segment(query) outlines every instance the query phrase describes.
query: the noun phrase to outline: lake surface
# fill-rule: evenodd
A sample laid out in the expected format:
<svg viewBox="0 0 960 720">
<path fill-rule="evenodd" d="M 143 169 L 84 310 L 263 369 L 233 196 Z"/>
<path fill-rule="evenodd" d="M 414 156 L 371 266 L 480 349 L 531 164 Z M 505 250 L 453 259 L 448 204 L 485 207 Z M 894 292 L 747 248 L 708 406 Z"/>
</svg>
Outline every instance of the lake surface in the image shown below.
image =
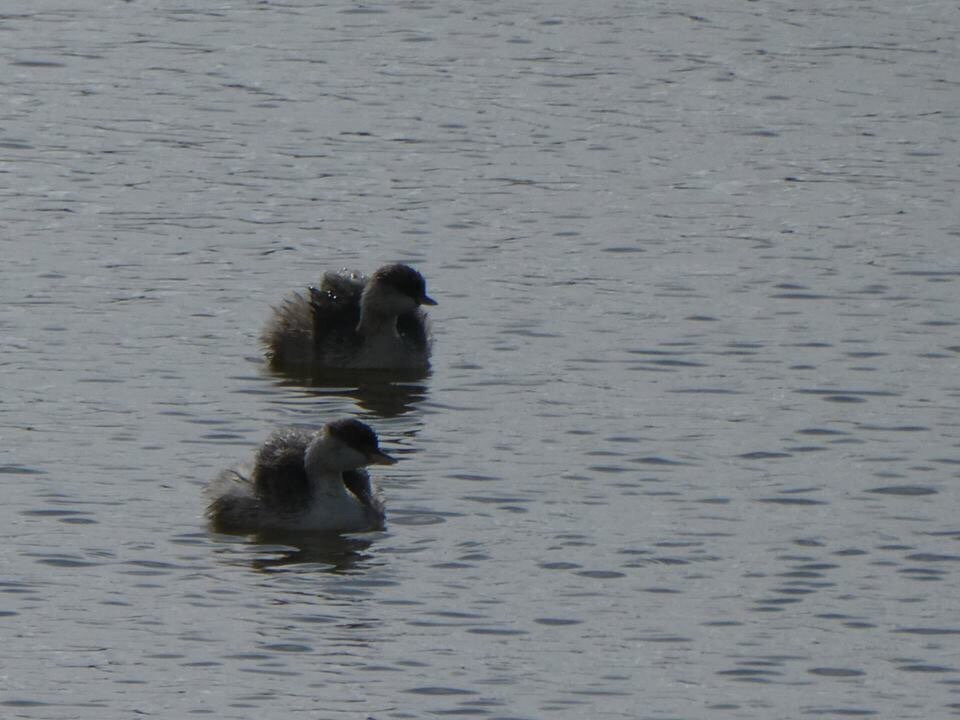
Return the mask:
<svg viewBox="0 0 960 720">
<path fill-rule="evenodd" d="M 6 718 L 490 718 L 940 718 L 960 715 L 960 214 L 960 72 L 956 3 L 618 2 L 110 2 L 37 0 L 4 5 L 0 22 L 0 208 L 0 378 L 2 712 Z M 349 416 L 367 420 L 401 462 L 378 473 L 388 501 L 388 530 L 330 541 L 212 536 L 203 525 L 203 485 L 223 467 L 247 460 L 274 427 Z M 310 387 L 269 373 L 255 341 L 271 305 L 335 267 L 373 268 L 390 261 L 411 262 L 427 276 L 436 341 L 431 375 L 395 383 L 363 378 Z"/>
</svg>

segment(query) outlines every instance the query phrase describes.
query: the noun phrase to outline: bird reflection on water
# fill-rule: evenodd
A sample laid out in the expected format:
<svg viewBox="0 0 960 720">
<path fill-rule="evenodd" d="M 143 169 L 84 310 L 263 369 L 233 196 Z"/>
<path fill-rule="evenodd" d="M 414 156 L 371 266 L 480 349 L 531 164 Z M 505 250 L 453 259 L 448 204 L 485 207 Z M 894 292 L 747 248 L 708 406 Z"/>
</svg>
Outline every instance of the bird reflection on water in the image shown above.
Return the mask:
<svg viewBox="0 0 960 720">
<path fill-rule="evenodd" d="M 267 572 L 279 570 L 286 567 L 308 565 L 332 574 L 345 574 L 372 560 L 374 556 L 367 552 L 372 545 L 372 540 L 352 536 L 327 533 L 300 533 L 295 536 L 273 533 L 257 535 L 253 540 L 258 547 L 259 555 L 252 560 L 251 565 L 253 569 Z"/>
<path fill-rule="evenodd" d="M 429 376 L 429 370 L 327 370 L 321 375 L 306 375 L 273 370 L 268 372 L 277 379 L 275 384 L 279 387 L 295 389 L 317 397 L 349 397 L 363 410 L 378 418 L 392 418 L 401 416 L 413 410 L 427 397 L 427 386 L 423 381 Z"/>
<path fill-rule="evenodd" d="M 252 569 L 263 572 L 277 572 L 291 569 L 312 570 L 334 574 L 345 574 L 362 569 L 374 561 L 374 553 L 368 552 L 373 544 L 373 539 L 336 533 L 271 531 L 256 534 L 242 539 L 235 536 L 222 536 L 223 549 L 220 555 L 234 561 L 242 556 Z"/>
</svg>

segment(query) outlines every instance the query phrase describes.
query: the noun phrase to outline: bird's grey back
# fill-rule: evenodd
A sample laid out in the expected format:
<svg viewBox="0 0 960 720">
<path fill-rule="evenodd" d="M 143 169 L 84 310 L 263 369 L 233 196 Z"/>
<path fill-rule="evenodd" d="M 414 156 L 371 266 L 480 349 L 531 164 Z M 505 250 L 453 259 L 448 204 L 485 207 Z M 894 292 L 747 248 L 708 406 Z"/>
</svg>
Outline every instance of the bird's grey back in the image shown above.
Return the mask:
<svg viewBox="0 0 960 720">
<path fill-rule="evenodd" d="M 365 275 L 355 270 L 344 269 L 336 272 L 329 271 L 324 273 L 321 284 L 320 290 L 331 293 L 346 299 L 353 298 L 359 303 L 359 298 L 369 278 Z"/>
<path fill-rule="evenodd" d="M 304 457 L 307 447 L 316 435 L 306 430 L 297 428 L 284 428 L 273 432 L 256 455 L 253 473 L 254 485 L 254 493 L 264 505 L 275 509 L 280 512 L 299 512 L 310 502 L 311 490 L 304 462 Z"/>
</svg>

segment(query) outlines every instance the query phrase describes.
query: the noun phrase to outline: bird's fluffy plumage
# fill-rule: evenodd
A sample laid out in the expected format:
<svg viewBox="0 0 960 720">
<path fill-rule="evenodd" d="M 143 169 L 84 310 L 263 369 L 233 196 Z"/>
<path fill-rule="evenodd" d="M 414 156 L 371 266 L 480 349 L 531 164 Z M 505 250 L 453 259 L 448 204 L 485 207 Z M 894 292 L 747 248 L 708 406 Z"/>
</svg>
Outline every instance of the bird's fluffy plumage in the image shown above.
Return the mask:
<svg viewBox="0 0 960 720">
<path fill-rule="evenodd" d="M 369 474 L 361 465 L 393 460 L 379 451 L 376 436 L 368 426 L 357 421 L 340 421 L 327 425 L 321 434 L 293 427 L 276 430 L 258 450 L 251 467 L 224 470 L 207 488 L 211 499 L 206 515 L 216 531 L 248 533 L 266 530 L 313 530 L 346 532 L 379 529 L 384 525 L 384 504 L 380 494 L 371 483 Z M 314 466 L 308 464 L 308 452 L 312 454 Z"/>
<path fill-rule="evenodd" d="M 271 367 L 282 370 L 310 370 L 326 368 L 384 369 L 389 368 L 428 368 L 431 344 L 427 315 L 419 306 L 436 304 L 426 293 L 425 283 L 421 274 L 405 264 L 383 266 L 370 278 L 352 271 L 325 274 L 321 285 L 293 294 L 276 307 L 261 334 L 261 340 Z"/>
</svg>

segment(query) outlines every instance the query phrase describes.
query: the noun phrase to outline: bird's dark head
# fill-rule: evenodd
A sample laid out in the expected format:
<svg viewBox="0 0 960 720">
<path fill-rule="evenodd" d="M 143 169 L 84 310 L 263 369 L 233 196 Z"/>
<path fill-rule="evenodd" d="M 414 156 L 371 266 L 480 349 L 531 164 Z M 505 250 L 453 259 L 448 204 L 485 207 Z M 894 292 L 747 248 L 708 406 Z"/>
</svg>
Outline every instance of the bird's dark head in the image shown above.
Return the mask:
<svg viewBox="0 0 960 720">
<path fill-rule="evenodd" d="M 426 292 L 426 284 L 422 275 L 410 266 L 398 263 L 381 267 L 374 273 L 372 281 L 385 287 L 390 288 L 402 295 L 409 297 L 418 305 L 437 305 L 436 301 L 429 297 Z"/>
<path fill-rule="evenodd" d="M 397 462 L 395 458 L 383 452 L 379 447 L 377 435 L 369 426 L 359 420 L 351 419 L 344 419 L 328 423 L 325 427 L 327 434 L 333 439 L 359 454 L 366 460 L 362 465 L 379 464 L 391 465 Z"/>
</svg>

